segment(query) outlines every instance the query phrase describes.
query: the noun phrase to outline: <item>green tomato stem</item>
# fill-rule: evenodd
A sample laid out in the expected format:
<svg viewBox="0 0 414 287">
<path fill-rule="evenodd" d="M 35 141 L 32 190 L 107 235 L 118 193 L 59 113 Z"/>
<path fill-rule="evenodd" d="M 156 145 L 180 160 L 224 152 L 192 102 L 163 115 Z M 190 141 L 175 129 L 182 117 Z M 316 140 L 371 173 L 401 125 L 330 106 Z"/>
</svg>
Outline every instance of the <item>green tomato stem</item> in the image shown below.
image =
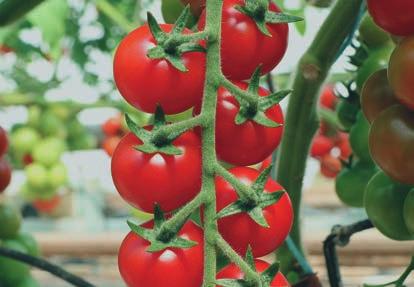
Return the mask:
<svg viewBox="0 0 414 287">
<path fill-rule="evenodd" d="M 303 180 L 309 148 L 313 137 L 318 127 L 318 121 L 316 111 L 317 96 L 321 86 L 325 80 L 332 65 L 335 61 L 344 41 L 353 30 L 354 24 L 357 20 L 360 8 L 364 0 L 339 0 L 336 4 L 319 31 L 309 49 L 300 60 L 293 87 L 293 92 L 290 98 L 286 119 L 285 129 L 277 165 L 277 179 L 288 192 L 292 201 L 295 213 L 294 222 L 290 236 L 303 255 L 304 251 L 302 244 L 300 228 L 300 211 Z M 281 262 L 282 272 L 288 272 L 294 269 L 296 260 L 285 244 L 278 251 L 278 258 Z"/>
</svg>

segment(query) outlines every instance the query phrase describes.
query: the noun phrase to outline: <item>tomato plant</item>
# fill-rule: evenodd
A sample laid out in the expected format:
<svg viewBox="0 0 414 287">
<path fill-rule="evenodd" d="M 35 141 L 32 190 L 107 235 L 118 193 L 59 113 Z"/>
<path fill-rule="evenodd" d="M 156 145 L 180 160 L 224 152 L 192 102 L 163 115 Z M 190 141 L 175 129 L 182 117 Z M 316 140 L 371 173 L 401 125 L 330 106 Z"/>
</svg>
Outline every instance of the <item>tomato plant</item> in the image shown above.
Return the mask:
<svg viewBox="0 0 414 287">
<path fill-rule="evenodd" d="M 414 190 L 411 190 L 408 194 L 405 200 L 404 204 L 404 208 L 403 212 L 405 223 L 410 233 L 414 235 Z"/>
<path fill-rule="evenodd" d="M 161 251 L 153 252 L 147 252 L 150 243 L 132 231 L 127 235 L 120 246 L 118 258 L 120 272 L 127 285 L 132 287 L 139 286 L 145 286 L 162 287 L 166 286 L 177 287 L 198 287 L 202 285 L 203 263 L 203 233 L 201 229 L 192 222 L 187 222 L 178 234 L 179 236 L 184 237 L 198 244 L 188 249 L 174 248 L 167 248 Z M 150 228 L 154 225 L 152 221 L 143 225 L 146 228 Z"/>
<path fill-rule="evenodd" d="M 414 71 L 414 37 L 408 37 L 401 42 L 393 52 L 390 60 L 388 73 L 390 84 L 392 88 L 395 93 L 396 98 L 402 103 L 408 107 L 414 110 L 414 79 L 413 75 Z"/>
<path fill-rule="evenodd" d="M 287 236 L 292 225 L 293 215 L 293 211 L 289 197 L 285 192 L 277 202 L 263 209 L 264 216 L 269 227 L 264 227 L 259 225 L 247 214 L 237 214 L 222 218 L 218 220 L 219 230 L 223 237 L 238 253 L 242 255 L 246 253 L 248 246 L 250 246 L 255 257 L 263 256 L 276 249 L 281 245 Z M 222 178 L 216 178 L 217 210 L 219 211 L 236 201 L 238 197 L 237 193 L 234 188 Z M 245 167 L 237 167 L 229 170 L 238 179 L 246 184 L 251 184 L 259 177 L 259 172 L 251 168 Z M 284 190 L 278 183 L 270 179 L 266 181 L 264 192 L 269 193 L 280 192 Z M 255 233 L 255 236 L 250 236 Z"/>
<path fill-rule="evenodd" d="M 205 64 L 205 57 L 204 53 L 196 51 L 181 53 L 178 48 L 161 47 L 158 42 L 151 33 L 149 26 L 142 26 L 126 36 L 120 44 L 116 52 L 114 60 L 114 77 L 118 88 L 123 96 L 129 103 L 145 112 L 153 113 L 159 104 L 166 114 L 174 114 L 182 112 L 200 103 L 203 89 Z M 166 59 L 153 59 L 148 56 L 149 51 L 154 48 L 159 48 L 158 52 L 166 54 Z M 172 25 L 164 24 L 160 26 L 162 31 L 169 32 L 172 30 Z M 188 34 L 192 32 L 186 28 L 183 33 Z M 174 66 L 171 61 L 180 63 Z M 183 60 L 177 60 L 181 55 Z M 181 70 L 176 67 L 178 65 Z"/>
<path fill-rule="evenodd" d="M 230 79 L 237 80 L 244 80 L 248 79 L 259 65 L 262 65 L 262 73 L 266 74 L 276 67 L 282 59 L 287 49 L 288 41 L 288 27 L 287 23 L 269 24 L 263 23 L 259 24 L 245 12 L 241 12 L 236 6 L 245 7 L 245 0 L 224 0 L 222 14 L 223 21 L 222 30 L 221 55 L 222 61 L 222 68 L 224 75 Z M 199 25 L 199 29 L 203 29 L 205 25 L 206 16 L 204 11 L 200 18 Z M 274 12 L 281 12 L 280 8 L 274 4 L 270 2 L 269 9 Z M 243 49 L 234 50 L 234 46 L 243 47 Z M 257 15 L 258 18 L 265 16 L 263 15 Z M 264 25 L 263 29 L 257 26 Z M 262 32 L 265 30 L 266 34 Z"/>
<path fill-rule="evenodd" d="M 404 36 L 408 36 L 414 33 L 414 3 L 409 0 L 397 0 L 392 2 L 385 0 L 368 0 L 367 3 L 369 12 L 372 16 L 377 24 L 385 30 L 392 34 Z"/>
<path fill-rule="evenodd" d="M 11 168 L 8 162 L 4 159 L 1 159 L 0 157 L 0 193 L 4 191 L 9 184 L 11 180 L 11 172 L 12 174 Z"/>
</svg>

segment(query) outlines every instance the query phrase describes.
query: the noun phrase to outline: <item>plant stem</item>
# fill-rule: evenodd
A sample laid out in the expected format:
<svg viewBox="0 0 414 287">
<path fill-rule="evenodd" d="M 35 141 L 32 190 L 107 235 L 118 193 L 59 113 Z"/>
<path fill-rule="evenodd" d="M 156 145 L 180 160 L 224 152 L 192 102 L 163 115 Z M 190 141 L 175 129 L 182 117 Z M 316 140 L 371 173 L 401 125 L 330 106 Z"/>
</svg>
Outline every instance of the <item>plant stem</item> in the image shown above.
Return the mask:
<svg viewBox="0 0 414 287">
<path fill-rule="evenodd" d="M 234 263 L 242 270 L 246 277 L 257 284 L 257 285 L 254 286 L 261 286 L 261 282 L 259 274 L 250 267 L 238 253 L 234 251 L 230 245 L 219 235 L 216 240 L 217 247 L 224 253 L 224 255 Z"/>
<path fill-rule="evenodd" d="M 137 25 L 131 22 L 110 3 L 106 0 L 97 0 L 95 1 L 97 9 L 109 18 L 116 24 L 120 27 L 127 33 L 131 31 L 137 27 Z"/>
<path fill-rule="evenodd" d="M 202 191 L 206 194 L 204 214 L 205 221 L 204 222 L 204 274 L 203 287 L 215 287 L 216 273 L 217 272 L 215 242 L 218 232 L 216 213 L 216 200 L 214 176 L 215 176 L 215 165 L 217 161 L 215 149 L 215 125 L 217 98 L 217 92 L 221 77 L 220 62 L 221 64 L 220 53 L 221 25 L 222 13 L 221 14 L 223 0 L 208 0 L 206 3 L 206 26 L 205 30 L 208 34 L 207 41 L 208 47 L 206 57 L 206 76 L 201 113 L 206 115 L 207 119 L 215 119 L 207 123 L 202 130 L 202 162 L 203 166 L 202 185 Z"/>
<path fill-rule="evenodd" d="M 337 58 L 337 54 L 348 35 L 352 32 L 360 10 L 363 0 L 339 0 L 322 26 L 310 47 L 300 61 L 293 87 L 293 92 L 290 98 L 286 119 L 285 129 L 277 165 L 277 179 L 288 192 L 292 201 L 295 213 L 295 218 L 291 233 L 292 239 L 301 252 L 303 252 L 300 230 L 300 209 L 303 180 L 310 143 L 318 127 L 318 121 L 316 113 L 316 105 L 317 95 L 332 65 Z M 285 245 L 278 250 L 278 257 L 281 262 L 282 271 L 286 272 L 294 269 L 296 260 Z"/>
</svg>

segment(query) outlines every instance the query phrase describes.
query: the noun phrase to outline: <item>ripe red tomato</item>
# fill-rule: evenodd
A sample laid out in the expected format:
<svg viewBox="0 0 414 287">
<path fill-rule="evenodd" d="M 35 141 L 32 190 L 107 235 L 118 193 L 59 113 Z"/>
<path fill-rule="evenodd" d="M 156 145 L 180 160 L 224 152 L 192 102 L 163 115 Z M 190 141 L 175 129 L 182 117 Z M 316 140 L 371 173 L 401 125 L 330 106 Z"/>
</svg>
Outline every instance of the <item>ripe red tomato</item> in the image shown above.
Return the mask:
<svg viewBox="0 0 414 287">
<path fill-rule="evenodd" d="M 114 60 L 114 75 L 116 84 L 121 94 L 127 102 L 145 112 L 153 113 L 159 104 L 166 114 L 174 114 L 182 112 L 192 107 L 201 101 L 203 90 L 205 70 L 205 54 L 201 52 L 187 52 L 182 55 L 182 60 L 188 71 L 183 73 L 173 66 L 166 59 L 151 59 L 146 55 L 150 49 L 156 46 L 156 41 L 153 37 L 147 24 L 129 33 L 121 42 L 116 52 Z M 162 30 L 168 32 L 172 30 L 172 25 L 168 24 L 159 25 Z M 185 29 L 183 34 L 190 34 L 191 30 Z"/>
<path fill-rule="evenodd" d="M 182 155 L 168 155 L 160 153 L 147 154 L 137 150 L 134 147 L 143 143 L 134 134 L 128 133 L 121 141 L 113 154 L 112 163 L 112 175 L 115 186 L 122 197 L 129 203 L 135 207 L 147 212 L 152 213 L 154 208 L 154 204 L 158 203 L 164 212 L 169 212 L 180 207 L 189 201 L 200 191 L 201 183 L 201 150 L 199 137 L 193 131 L 189 131 L 184 133 L 173 141 L 173 145 L 177 147 L 182 151 Z"/>
<path fill-rule="evenodd" d="M 236 264 L 232 263 L 221 270 L 217 275 L 217 279 L 242 279 L 244 278 L 244 274 Z M 290 287 L 290 286 L 287 280 L 281 272 L 278 272 L 269 287 Z M 264 261 L 259 259 L 255 259 L 254 261 L 255 263 L 256 271 L 260 273 L 264 272 L 269 266 L 270 268 L 270 264 Z M 220 287 L 220 285 L 217 285 L 217 287 Z"/>
<path fill-rule="evenodd" d="M 277 148 L 280 143 L 283 131 L 283 125 L 275 128 L 266 127 L 250 120 L 240 125 L 235 123 L 235 119 L 239 111 L 239 104 L 235 97 L 224 88 L 219 88 L 218 93 L 217 111 L 216 132 L 216 151 L 219 159 L 234 165 L 245 166 L 256 164 L 266 159 Z M 278 104 L 267 110 L 265 114 L 273 121 L 280 124 L 284 124 L 283 112 Z M 248 86 L 246 83 L 238 82 L 235 84 L 245 91 Z M 259 91 L 259 96 L 266 96 L 270 93 L 261 87 Z"/>
<path fill-rule="evenodd" d="M 32 202 L 32 204 L 39 212 L 44 213 L 50 213 L 55 210 L 60 203 L 61 201 L 61 199 L 59 195 L 56 195 L 49 199 L 37 199 Z"/>
<path fill-rule="evenodd" d="M 334 147 L 334 143 L 333 140 L 323 135 L 319 134 L 314 137 L 311 148 L 310 154 L 311 156 L 316 158 L 321 157 L 327 154 L 329 154 Z"/>
<path fill-rule="evenodd" d="M 411 0 L 395 0 L 391 1 L 387 0 L 368 0 L 367 3 L 369 12 L 374 19 L 375 23 L 388 32 L 395 35 L 406 36 L 414 34 L 414 2 Z"/>
<path fill-rule="evenodd" d="M 340 151 L 340 159 L 344 160 L 348 160 L 348 158 L 352 155 L 352 151 L 349 138 L 349 134 L 343 132 L 339 132 L 336 139 L 336 147 L 338 147 Z"/>
<path fill-rule="evenodd" d="M 278 24 L 267 24 L 267 28 L 273 37 L 265 36 L 258 28 L 254 20 L 248 16 L 237 10 L 237 6 L 245 6 L 245 0 L 224 0 L 222 14 L 222 41 L 221 46 L 222 68 L 224 75 L 230 79 L 237 80 L 244 80 L 249 79 L 258 66 L 263 64 L 261 74 L 266 74 L 275 68 L 279 63 L 283 57 L 287 49 L 288 41 L 288 26 L 286 23 Z M 205 10 L 201 15 L 199 23 L 199 30 L 204 29 L 206 16 Z M 269 6 L 271 11 L 277 12 L 281 12 L 280 8 L 272 3 Z"/>
<path fill-rule="evenodd" d="M 121 140 L 121 137 L 117 136 L 112 136 L 103 140 L 102 145 L 102 147 L 108 155 L 108 156 L 112 157 L 115 150 L 117 146 Z"/>
<path fill-rule="evenodd" d="M 328 85 L 324 87 L 319 100 L 319 103 L 322 108 L 330 109 L 331 110 L 335 110 L 336 105 L 338 101 L 338 96 L 337 98 L 334 92 L 334 88 L 332 85 Z"/>
<path fill-rule="evenodd" d="M 0 157 L 2 157 L 6 152 L 8 148 L 8 140 L 6 131 L 0 126 Z"/>
<path fill-rule="evenodd" d="M 110 118 L 102 124 L 101 128 L 103 133 L 108 137 L 113 136 L 119 135 L 122 131 L 122 119 L 119 115 L 118 117 L 114 117 Z"/>
<path fill-rule="evenodd" d="M 320 168 L 321 174 L 328 178 L 335 178 L 340 171 L 341 171 L 342 165 L 340 159 L 337 158 L 329 154 L 322 157 L 321 162 Z"/>
<path fill-rule="evenodd" d="M 129 287 L 141 287 L 145 286 L 158 287 L 198 287 L 202 285 L 203 271 L 203 230 L 190 221 L 183 226 L 178 235 L 186 239 L 194 241 L 198 243 L 196 246 L 184 249 L 174 248 L 168 248 L 164 250 L 152 253 L 145 250 L 149 247 L 149 242 L 132 232 L 127 235 L 119 249 L 118 264 L 121 275 L 128 286 Z M 144 227 L 150 228 L 154 225 L 152 221 L 144 225 Z"/>
<path fill-rule="evenodd" d="M 293 219 L 293 211 L 290 199 L 286 192 L 278 202 L 267 207 L 263 211 L 265 217 L 270 228 L 266 228 L 259 225 L 246 213 L 241 213 L 218 219 L 218 225 L 219 231 L 223 237 L 240 255 L 244 256 L 250 244 L 254 257 L 258 257 L 263 256 L 277 249 L 284 241 L 290 231 Z M 221 210 L 238 199 L 238 195 L 232 186 L 222 178 L 217 177 L 215 182 L 217 199 L 217 211 Z M 245 184 L 250 185 L 254 182 L 259 175 L 257 170 L 247 167 L 235 167 L 229 171 Z M 268 193 L 277 192 L 285 189 L 272 179 L 268 179 L 266 183 L 264 192 Z"/>
<path fill-rule="evenodd" d="M 272 156 L 267 157 L 263 162 L 261 162 L 257 168 L 259 171 L 263 171 L 267 168 L 272 164 Z"/>
<path fill-rule="evenodd" d="M 0 159 L 0 193 L 3 192 L 10 183 L 11 179 L 11 168 L 8 162 L 4 159 Z"/>
<path fill-rule="evenodd" d="M 395 93 L 396 98 L 402 103 L 411 109 L 414 109 L 414 36 L 405 39 L 399 44 L 392 54 L 390 60 L 388 72 L 388 76 L 390 84 L 393 89 Z M 414 2 L 412 2 L 413 7 L 414 9 Z"/>
</svg>

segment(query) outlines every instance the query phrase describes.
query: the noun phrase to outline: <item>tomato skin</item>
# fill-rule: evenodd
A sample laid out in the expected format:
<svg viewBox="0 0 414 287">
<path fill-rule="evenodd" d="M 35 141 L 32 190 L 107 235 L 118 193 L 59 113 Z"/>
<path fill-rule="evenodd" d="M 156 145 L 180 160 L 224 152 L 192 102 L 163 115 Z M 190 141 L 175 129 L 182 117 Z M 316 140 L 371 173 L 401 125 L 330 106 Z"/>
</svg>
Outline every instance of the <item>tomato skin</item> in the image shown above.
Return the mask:
<svg viewBox="0 0 414 287">
<path fill-rule="evenodd" d="M 122 130 L 122 119 L 119 115 L 118 117 L 114 117 L 110 118 L 103 123 L 101 127 L 103 133 L 108 137 L 113 136 L 119 135 Z"/>
<path fill-rule="evenodd" d="M 281 141 L 283 130 L 283 126 L 272 128 L 263 126 L 253 121 L 249 120 L 240 125 L 235 124 L 235 119 L 239 111 L 239 104 L 233 95 L 225 89 L 220 87 L 218 91 L 216 130 L 216 150 L 218 158 L 221 160 L 234 165 L 243 166 L 252 165 L 260 162 L 266 159 L 277 148 Z M 265 114 L 272 120 L 277 123 L 284 124 L 283 112 L 278 104 L 266 110 Z M 270 92 L 260 87 L 259 92 L 259 96 L 267 96 Z M 246 90 L 248 85 L 246 83 L 238 82 L 235 84 L 242 89 Z"/>
<path fill-rule="evenodd" d="M 236 264 L 232 263 L 221 270 L 217 275 L 217 279 L 242 279 L 244 278 L 244 274 Z M 280 272 L 278 272 L 269 287 L 290 287 L 290 285 L 284 275 Z M 254 261 L 256 269 L 256 271 L 260 273 L 265 271 L 270 265 L 270 264 L 264 261 L 259 259 L 255 259 Z M 215 286 L 220 287 L 220 285 Z"/>
<path fill-rule="evenodd" d="M 357 156 L 361 161 L 368 162 L 372 162 L 369 147 L 369 133 L 370 127 L 369 123 L 362 112 L 360 111 L 357 116 L 357 121 L 353 126 L 350 131 L 350 136 L 349 136 L 351 147 L 353 151 L 353 154 Z"/>
<path fill-rule="evenodd" d="M 369 122 L 371 123 L 378 117 L 381 112 L 385 110 L 389 107 L 394 105 L 398 103 L 393 91 L 388 82 L 387 72 L 386 68 L 378 71 L 371 75 L 365 83 L 362 90 L 361 97 L 361 104 L 364 114 Z"/>
<path fill-rule="evenodd" d="M 112 136 L 103 140 L 102 145 L 102 147 L 107 154 L 108 156 L 112 157 L 115 150 L 117 146 L 121 140 L 121 137 L 117 136 Z"/>
<path fill-rule="evenodd" d="M 2 157 L 6 152 L 8 148 L 8 140 L 6 131 L 0 126 L 0 157 Z"/>
<path fill-rule="evenodd" d="M 388 75 L 390 82 L 390 84 L 394 91 L 397 99 L 402 103 L 411 109 L 414 109 L 414 36 L 405 39 L 400 43 L 394 51 L 391 57 L 389 65 Z"/>
<path fill-rule="evenodd" d="M 375 165 L 371 163 L 358 162 L 349 168 L 345 168 L 340 172 L 336 178 L 335 188 L 337 196 L 342 202 L 348 206 L 355 207 L 364 207 L 364 196 L 366 187 L 368 183 L 372 176 L 376 174 L 378 170 Z"/>
<path fill-rule="evenodd" d="M 360 25 L 359 32 L 360 39 L 369 47 L 373 48 L 381 46 L 385 44 L 391 40 L 389 34 L 376 24 L 373 19 L 369 14 L 366 14 L 362 20 Z"/>
<path fill-rule="evenodd" d="M 258 29 L 255 22 L 248 16 L 235 9 L 238 5 L 245 6 L 245 0 L 224 0 L 223 4 L 222 23 L 222 41 L 221 45 L 222 67 L 223 72 L 226 77 L 233 80 L 244 80 L 249 79 L 257 67 L 262 64 L 262 74 L 266 74 L 275 68 L 279 64 L 287 49 L 289 29 L 287 23 L 279 24 L 267 24 L 267 28 L 273 37 L 269 37 L 261 33 Z M 205 10 L 202 14 L 198 25 L 200 30 L 204 29 L 206 14 Z M 271 11 L 278 12 L 282 11 L 273 3 L 269 6 Z M 236 50 L 235 47 L 244 47 Z"/>
<path fill-rule="evenodd" d="M 162 251 L 150 253 L 145 250 L 149 247 L 149 242 L 132 232 L 129 233 L 123 241 L 119 249 L 118 264 L 121 275 L 128 286 L 129 287 L 142 287 L 146 286 L 157 287 L 198 287 L 202 285 L 203 271 L 203 230 L 189 220 L 183 227 L 177 235 L 198 243 L 196 246 L 184 249 L 174 248 L 168 248 Z M 153 226 L 153 222 L 149 222 L 142 226 L 149 228 Z"/>
<path fill-rule="evenodd" d="M 414 33 L 414 2 L 410 0 L 393 0 L 392 2 L 388 0 L 368 0 L 367 3 L 369 12 L 373 18 L 376 23 L 385 30 L 392 34 L 402 36 L 408 36 Z"/>
<path fill-rule="evenodd" d="M 17 235 L 19 230 L 21 226 L 21 216 L 18 210 L 11 206 L 10 205 L 0 204 L 0 224 L 2 227 L 0 230 L 0 239 L 8 239 L 13 238 Z"/>
<path fill-rule="evenodd" d="M 369 144 L 372 158 L 388 176 L 401 183 L 414 185 L 414 149 L 411 147 L 414 147 L 414 113 L 403 106 L 398 105 L 389 108 L 380 115 L 373 123 L 371 127 L 369 139 Z"/>
<path fill-rule="evenodd" d="M 311 147 L 310 155 L 316 158 L 321 157 L 327 154 L 329 154 L 334 147 L 334 143 L 333 140 L 323 135 L 319 134 L 314 137 Z"/>
<path fill-rule="evenodd" d="M 29 266 L 24 263 L 11 259 L 4 257 L 0 257 L 0 270 L 3 272 L 0 272 L 0 282 L 8 286 L 17 286 L 23 278 L 29 274 Z M 25 247 L 19 242 L 13 239 L 3 240 L 5 241 L 0 242 L 0 246 L 18 251 L 25 253 L 28 253 Z"/>
<path fill-rule="evenodd" d="M 147 57 L 148 50 L 156 46 L 156 42 L 151 33 L 148 26 L 144 25 L 128 34 L 122 41 L 117 49 L 114 60 L 114 76 L 116 84 L 121 94 L 129 104 L 145 112 L 154 113 L 158 103 L 166 114 L 174 114 L 182 112 L 192 107 L 201 101 L 203 90 L 205 71 L 205 54 L 201 52 L 187 52 L 182 55 L 182 60 L 188 70 L 187 72 L 181 72 L 164 59 L 151 59 Z M 173 25 L 167 24 L 159 25 L 163 31 L 171 31 Z M 191 30 L 185 29 L 183 34 L 190 34 Z"/>
<path fill-rule="evenodd" d="M 338 134 L 336 140 L 336 147 L 338 147 L 340 151 L 340 159 L 345 161 L 348 160 L 351 155 L 352 155 L 352 151 L 349 139 L 349 134 L 342 132 L 338 132 Z"/>
<path fill-rule="evenodd" d="M 405 200 L 404 205 L 404 210 L 403 212 L 405 223 L 407 227 L 407 228 L 412 235 L 414 235 L 414 189 L 412 189 L 408 194 Z"/>
<path fill-rule="evenodd" d="M 291 229 L 293 218 L 293 211 L 289 196 L 286 192 L 277 203 L 264 208 L 264 215 L 269 225 L 269 228 L 262 227 L 255 222 L 246 213 L 242 213 L 218 219 L 218 225 L 219 231 L 225 240 L 243 257 L 249 245 L 251 246 L 254 257 L 261 257 L 275 250 L 283 243 Z M 223 179 L 218 176 L 215 181 L 217 200 L 217 212 L 238 199 L 238 195 L 232 186 Z M 260 174 L 257 170 L 247 167 L 236 167 L 229 170 L 240 180 L 247 185 L 251 185 Z M 265 192 L 270 193 L 285 189 L 272 179 L 268 179 L 265 186 Z"/>
<path fill-rule="evenodd" d="M 59 195 L 56 195 L 51 198 L 47 199 L 39 199 L 41 198 L 32 201 L 32 204 L 39 212 L 48 214 L 49 213 L 53 212 L 59 205 L 61 201 L 61 199 Z"/>
<path fill-rule="evenodd" d="M 338 101 L 338 97 L 337 97 L 334 92 L 334 88 L 332 85 L 328 85 L 324 87 L 320 97 L 319 102 L 320 107 L 325 108 L 331 110 L 335 110 L 335 107 Z"/>
<path fill-rule="evenodd" d="M 12 171 L 9 163 L 3 158 L 4 159 L 0 159 L 0 193 L 4 191 L 10 183 L 12 174 Z"/>
<path fill-rule="evenodd" d="M 113 155 L 111 168 L 113 180 L 116 187 L 123 199 L 133 206 L 149 213 L 153 213 L 155 203 L 159 204 L 164 212 L 169 212 L 182 206 L 194 197 L 200 191 L 201 185 L 201 147 L 200 140 L 194 132 L 189 131 L 184 133 L 173 141 L 173 145 L 182 150 L 183 154 L 175 156 L 157 153 L 155 154 L 148 154 L 135 150 L 134 147 L 143 143 L 134 134 L 128 133 L 121 141 L 118 145 Z"/>
<path fill-rule="evenodd" d="M 414 236 L 408 230 L 404 220 L 403 210 L 404 202 L 411 187 L 402 185 L 392 181 L 386 174 L 381 171 L 371 179 L 366 188 L 364 202 L 366 211 L 370 219 L 376 228 L 387 237 L 396 240 L 413 240 Z"/>
<path fill-rule="evenodd" d="M 340 159 L 337 158 L 329 154 L 324 156 L 321 159 L 321 163 L 320 168 L 321 174 L 328 178 L 335 178 L 341 170 L 342 166 Z"/>
<path fill-rule="evenodd" d="M 264 171 L 267 168 L 272 164 L 272 156 L 268 156 L 270 157 L 267 157 L 264 161 L 260 163 L 257 169 L 260 171 Z"/>
</svg>

